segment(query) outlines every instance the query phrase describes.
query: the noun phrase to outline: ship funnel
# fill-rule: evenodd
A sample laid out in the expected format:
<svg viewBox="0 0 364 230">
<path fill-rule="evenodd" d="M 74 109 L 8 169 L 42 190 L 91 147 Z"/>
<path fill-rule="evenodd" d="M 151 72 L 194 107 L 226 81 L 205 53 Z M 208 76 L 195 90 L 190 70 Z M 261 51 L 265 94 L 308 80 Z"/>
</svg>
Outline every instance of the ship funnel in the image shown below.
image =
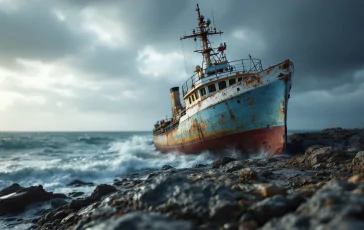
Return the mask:
<svg viewBox="0 0 364 230">
<path fill-rule="evenodd" d="M 170 89 L 171 96 L 172 108 L 172 112 L 173 116 L 177 113 L 179 108 L 181 108 L 181 104 L 179 91 L 179 87 L 174 87 Z"/>
</svg>

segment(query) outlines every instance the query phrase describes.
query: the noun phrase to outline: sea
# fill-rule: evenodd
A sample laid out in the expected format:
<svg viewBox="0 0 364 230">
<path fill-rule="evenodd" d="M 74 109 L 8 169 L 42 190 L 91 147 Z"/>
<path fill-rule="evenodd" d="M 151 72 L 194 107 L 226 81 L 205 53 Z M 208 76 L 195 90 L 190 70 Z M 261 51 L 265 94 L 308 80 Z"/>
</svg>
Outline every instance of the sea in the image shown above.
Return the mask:
<svg viewBox="0 0 364 230">
<path fill-rule="evenodd" d="M 103 183 L 112 184 L 114 180 L 130 174 L 141 175 L 143 171 L 157 170 L 167 164 L 176 168 L 188 168 L 200 164 L 210 164 L 216 157 L 206 150 L 197 155 L 185 155 L 174 152 L 163 154 L 155 150 L 152 132 L 0 132 L 0 190 L 15 183 L 25 187 L 41 184 L 46 191 L 57 193 L 84 192 L 84 196 L 89 195 L 97 185 Z M 12 223 L 2 217 L 0 221 L 0 229 L 26 229 L 31 225 L 17 223 L 19 219 Z M 72 180 L 78 180 L 95 183 L 95 185 L 78 187 L 67 186 Z M 268 155 L 263 152 L 248 156 L 254 158 L 262 158 Z M 34 216 L 31 211 L 17 218 L 30 219 Z M 224 154 L 237 157 L 235 150 L 227 150 Z M 289 134 L 296 132 L 304 132 L 297 130 L 290 130 Z"/>
<path fill-rule="evenodd" d="M 75 191 L 75 188 L 66 185 L 75 179 L 96 184 L 107 183 L 113 183 L 114 179 L 127 174 L 137 173 L 143 170 L 159 169 L 165 165 L 170 165 L 176 168 L 187 168 L 199 164 L 208 164 L 214 160 L 214 156 L 207 151 L 197 155 L 184 155 L 174 152 L 163 154 L 155 150 L 151 132 L 0 132 L 0 190 L 15 183 L 25 187 L 35 185 L 43 185 L 45 190 L 65 194 Z M 94 187 L 88 186 L 76 189 L 88 194 L 93 191 Z M 257 153 L 251 157 L 264 157 L 265 153 Z M 297 130 L 293 130 L 288 133 L 301 132 Z M 231 155 L 236 154 L 232 149 Z"/>
</svg>

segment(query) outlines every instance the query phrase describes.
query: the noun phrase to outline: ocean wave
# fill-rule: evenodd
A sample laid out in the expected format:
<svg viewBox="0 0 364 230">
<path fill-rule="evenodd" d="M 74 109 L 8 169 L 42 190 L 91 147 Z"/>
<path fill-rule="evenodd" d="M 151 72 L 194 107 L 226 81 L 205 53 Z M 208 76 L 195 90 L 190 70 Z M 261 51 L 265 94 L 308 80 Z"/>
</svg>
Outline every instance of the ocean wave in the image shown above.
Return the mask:
<svg viewBox="0 0 364 230">
<path fill-rule="evenodd" d="M 213 160 L 213 156 L 208 152 L 204 152 L 198 155 L 182 155 L 176 152 L 167 154 L 163 154 L 155 150 L 152 137 L 148 135 L 134 135 L 124 140 L 109 143 L 107 149 L 96 151 L 92 154 L 88 153 L 83 155 L 65 154 L 60 158 L 55 158 L 52 160 L 45 158 L 39 158 L 33 162 L 18 160 L 15 168 L 10 167 L 0 171 L 0 181 L 4 181 L 0 184 L 0 188 L 15 182 L 25 186 L 41 184 L 47 189 L 52 190 L 61 188 L 74 179 L 78 179 L 88 181 L 102 181 L 110 183 L 119 175 L 123 175 L 133 173 L 146 169 L 159 169 L 164 165 L 170 165 L 176 168 L 185 168 L 192 167 L 197 164 L 205 164 L 209 163 Z M 23 163 L 23 167 L 19 167 L 19 163 Z"/>
</svg>

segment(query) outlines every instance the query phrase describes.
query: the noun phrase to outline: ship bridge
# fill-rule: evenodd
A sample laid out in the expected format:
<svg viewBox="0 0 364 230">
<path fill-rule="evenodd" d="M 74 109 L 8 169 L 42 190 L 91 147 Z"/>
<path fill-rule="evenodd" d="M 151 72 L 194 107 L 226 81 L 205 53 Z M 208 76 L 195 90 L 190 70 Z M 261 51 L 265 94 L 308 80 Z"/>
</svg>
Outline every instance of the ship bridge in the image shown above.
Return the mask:
<svg viewBox="0 0 364 230">
<path fill-rule="evenodd" d="M 215 82 L 229 79 L 228 84 L 230 85 L 242 80 L 241 74 L 248 76 L 255 73 L 262 71 L 262 64 L 260 59 L 250 58 L 248 59 L 242 59 L 229 62 L 221 63 L 217 63 L 208 67 L 203 72 L 201 68 L 196 67 L 195 74 L 188 79 L 182 86 L 182 93 L 184 98 L 188 97 L 190 93 L 201 86 Z M 224 88 L 224 83 L 222 83 L 220 88 Z M 226 88 L 226 82 L 225 85 Z"/>
</svg>

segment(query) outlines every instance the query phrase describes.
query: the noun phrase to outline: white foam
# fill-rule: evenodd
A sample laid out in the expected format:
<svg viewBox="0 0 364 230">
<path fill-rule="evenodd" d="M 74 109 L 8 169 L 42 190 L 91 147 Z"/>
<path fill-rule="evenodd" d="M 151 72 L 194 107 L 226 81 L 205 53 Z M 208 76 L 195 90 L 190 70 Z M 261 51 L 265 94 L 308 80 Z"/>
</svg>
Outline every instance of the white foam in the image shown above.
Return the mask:
<svg viewBox="0 0 364 230">
<path fill-rule="evenodd" d="M 163 154 L 155 150 L 151 135 L 135 135 L 123 140 L 110 143 L 108 150 L 100 150 L 93 153 L 81 154 L 65 154 L 60 157 L 52 159 L 48 157 L 42 157 L 36 158 L 33 154 L 33 160 L 16 161 L 17 167 L 3 167 L 0 171 L 0 189 L 13 183 L 18 183 L 22 186 L 26 186 L 42 184 L 46 190 L 58 192 L 65 191 L 66 184 L 75 179 L 94 182 L 95 184 L 102 183 L 111 183 L 116 176 L 136 172 L 143 169 L 158 169 L 165 165 L 170 165 L 176 168 L 183 168 L 192 167 L 197 164 L 207 164 L 212 162 L 212 155 L 208 152 L 204 152 L 198 155 L 184 155 L 176 153 Z"/>
</svg>

